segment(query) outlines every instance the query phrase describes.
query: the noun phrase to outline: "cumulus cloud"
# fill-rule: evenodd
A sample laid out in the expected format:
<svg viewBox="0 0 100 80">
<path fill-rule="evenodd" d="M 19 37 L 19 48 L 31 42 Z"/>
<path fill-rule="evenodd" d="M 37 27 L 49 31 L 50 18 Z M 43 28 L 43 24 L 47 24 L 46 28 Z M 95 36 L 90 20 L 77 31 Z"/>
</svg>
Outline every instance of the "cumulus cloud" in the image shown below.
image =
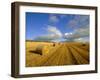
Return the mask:
<svg viewBox="0 0 100 80">
<path fill-rule="evenodd" d="M 89 37 L 89 15 L 78 15 L 76 16 L 75 16 L 67 23 L 67 27 L 71 27 L 73 30 L 73 31 L 68 33 L 68 32 L 65 33 L 63 37 L 67 40 L 74 41 L 85 41 L 83 42 L 89 41 L 86 37 L 90 38 Z"/>
<path fill-rule="evenodd" d="M 53 35 L 56 35 L 58 37 L 62 37 L 62 32 L 61 34 L 60 30 L 53 26 L 48 26 L 47 30 L 48 32 L 49 33 Z"/>
<path fill-rule="evenodd" d="M 62 36 L 62 32 L 61 34 L 60 30 L 53 26 L 50 26 L 50 25 L 46 28 L 47 34 L 46 35 L 42 35 L 37 37 L 36 39 L 35 37 L 35 40 L 40 41 L 53 41 L 61 38 Z"/>
<path fill-rule="evenodd" d="M 63 40 L 64 41 L 73 41 L 84 42 L 88 42 L 89 40 L 89 28 L 87 27 L 77 29 L 72 32 L 67 32 L 63 34 L 61 32 L 57 27 L 48 25 L 48 27 L 44 29 L 47 31 L 47 34 L 36 37 L 34 40 L 39 41 L 48 41 L 59 42 L 62 38 Z"/>
<path fill-rule="evenodd" d="M 69 38 L 73 38 L 73 33 L 69 32 L 70 33 L 65 33 L 64 36 L 64 38 L 69 39 Z"/>
<path fill-rule="evenodd" d="M 59 21 L 60 22 L 58 17 L 63 18 L 65 18 L 67 16 L 65 15 L 58 16 L 54 15 L 50 15 L 49 17 L 49 21 L 50 21 L 46 28 L 44 29 L 47 33 L 48 34 L 41 35 L 35 38 L 34 40 L 39 41 L 55 41 L 53 42 L 57 41 L 55 42 L 64 41 L 73 41 L 84 42 L 88 42 L 89 40 L 89 16 L 87 15 L 81 15 L 73 16 L 75 17 L 71 19 L 68 23 L 67 27 L 73 27 L 71 32 L 67 32 L 62 34 L 61 31 L 56 27 L 58 26 L 50 26 L 55 24 L 53 23 L 57 23 Z"/>
<path fill-rule="evenodd" d="M 77 29 L 70 33 L 66 33 L 64 34 L 64 38 L 68 40 L 74 41 L 78 40 L 79 42 L 79 40 L 84 41 L 86 41 L 87 38 L 86 37 L 90 38 L 89 37 L 89 27 L 83 27 L 85 28 L 81 28 Z M 87 39 L 87 41 L 88 41 L 88 40 Z"/>
</svg>

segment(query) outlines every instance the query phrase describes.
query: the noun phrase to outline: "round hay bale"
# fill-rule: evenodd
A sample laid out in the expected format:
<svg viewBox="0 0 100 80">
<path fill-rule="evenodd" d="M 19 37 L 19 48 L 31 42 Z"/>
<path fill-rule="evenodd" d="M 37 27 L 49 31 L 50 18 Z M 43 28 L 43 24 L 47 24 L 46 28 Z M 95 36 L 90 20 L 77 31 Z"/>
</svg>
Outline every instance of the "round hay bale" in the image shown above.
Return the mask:
<svg viewBox="0 0 100 80">
<path fill-rule="evenodd" d="M 36 48 L 36 52 L 42 55 L 44 52 L 45 54 L 49 53 L 50 47 L 51 46 L 43 45 L 38 45 Z"/>
<path fill-rule="evenodd" d="M 82 44 L 82 46 L 86 46 L 86 44 Z"/>
<path fill-rule="evenodd" d="M 55 47 L 55 43 L 54 42 L 52 46 Z"/>
<path fill-rule="evenodd" d="M 42 54 L 42 51 L 43 45 L 39 45 L 37 46 L 35 51 L 40 54 Z"/>
</svg>

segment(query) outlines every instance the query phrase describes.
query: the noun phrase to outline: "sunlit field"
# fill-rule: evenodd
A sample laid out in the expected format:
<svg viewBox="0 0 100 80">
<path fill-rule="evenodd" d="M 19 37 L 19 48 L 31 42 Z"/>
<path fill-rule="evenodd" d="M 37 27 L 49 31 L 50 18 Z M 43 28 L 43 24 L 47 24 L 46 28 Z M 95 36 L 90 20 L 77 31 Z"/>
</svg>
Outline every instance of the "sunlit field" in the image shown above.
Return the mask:
<svg viewBox="0 0 100 80">
<path fill-rule="evenodd" d="M 73 42 L 58 42 L 60 43 L 54 42 L 56 43 L 52 42 L 40 42 L 26 41 L 26 67 L 31 67 L 46 66 L 55 66 L 70 65 L 78 65 L 85 64 L 89 64 L 89 43 L 85 43 Z"/>
</svg>

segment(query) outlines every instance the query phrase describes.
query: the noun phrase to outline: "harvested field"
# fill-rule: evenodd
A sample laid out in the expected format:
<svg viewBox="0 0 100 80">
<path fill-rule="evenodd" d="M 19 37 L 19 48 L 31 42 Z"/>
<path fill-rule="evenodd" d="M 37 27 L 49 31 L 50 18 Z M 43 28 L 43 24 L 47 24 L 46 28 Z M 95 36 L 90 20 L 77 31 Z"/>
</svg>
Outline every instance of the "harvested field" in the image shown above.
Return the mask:
<svg viewBox="0 0 100 80">
<path fill-rule="evenodd" d="M 26 67 L 47 66 L 54 66 L 69 65 L 76 65 L 85 64 L 89 64 L 89 43 L 85 43 L 71 42 L 56 43 L 48 42 L 34 42 L 26 41 Z"/>
</svg>

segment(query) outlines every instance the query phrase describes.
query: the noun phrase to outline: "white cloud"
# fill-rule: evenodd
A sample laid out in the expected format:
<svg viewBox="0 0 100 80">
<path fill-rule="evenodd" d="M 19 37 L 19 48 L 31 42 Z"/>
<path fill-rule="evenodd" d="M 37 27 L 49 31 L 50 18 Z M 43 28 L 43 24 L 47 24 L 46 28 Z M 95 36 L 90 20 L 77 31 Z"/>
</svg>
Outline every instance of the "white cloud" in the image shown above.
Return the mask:
<svg viewBox="0 0 100 80">
<path fill-rule="evenodd" d="M 55 23 L 59 21 L 58 16 L 54 15 L 50 15 L 49 17 L 49 21 L 52 22 L 50 23 L 51 24 L 46 27 L 48 28 L 45 28 L 45 29 L 47 33 L 47 34 L 42 35 L 35 38 L 35 40 L 40 41 L 58 41 L 58 42 L 62 39 L 65 41 L 76 41 L 83 42 L 81 41 L 86 42 L 90 41 L 89 40 L 88 37 L 89 39 L 89 19 L 88 21 L 89 17 L 90 16 L 82 16 L 78 15 L 80 16 L 75 16 L 73 20 L 72 18 L 68 23 L 68 27 L 69 26 L 73 27 L 71 26 L 75 27 L 72 32 L 67 32 L 63 34 L 61 32 L 56 26 L 50 26 L 53 25 L 51 23 L 55 24 L 53 23 Z M 61 16 L 59 16 L 63 18 L 67 16 L 63 15 Z"/>
<path fill-rule="evenodd" d="M 49 20 L 51 22 L 55 23 L 59 21 L 58 17 L 54 15 L 50 15 Z"/>
<path fill-rule="evenodd" d="M 75 30 L 74 33 L 75 35 L 79 35 L 80 37 L 89 36 L 89 27 L 83 27 L 85 28 L 80 28 Z"/>
<path fill-rule="evenodd" d="M 89 27 L 85 27 L 83 28 L 79 28 L 70 33 L 66 33 L 65 32 L 64 37 L 66 40 L 77 41 L 88 41 L 89 35 Z M 87 37 L 87 38 L 86 39 L 86 37 Z"/>
<path fill-rule="evenodd" d="M 78 15 L 76 16 L 67 23 L 67 27 L 77 28 L 85 26 L 84 27 L 87 25 L 89 25 L 89 16 L 87 15 Z"/>
<path fill-rule="evenodd" d="M 48 26 L 47 30 L 48 32 L 49 33 L 55 35 L 59 37 L 62 37 L 62 32 L 61 34 L 60 30 L 53 26 Z"/>
<path fill-rule="evenodd" d="M 89 37 L 85 37 L 83 38 L 79 38 L 73 40 L 76 42 L 89 42 Z"/>
<path fill-rule="evenodd" d="M 60 30 L 53 26 L 50 26 L 50 25 L 46 28 L 47 34 L 39 36 L 36 38 L 35 39 L 35 40 L 40 41 L 59 41 L 58 38 L 59 40 L 62 36 L 62 32 L 61 34 Z"/>
<path fill-rule="evenodd" d="M 70 33 L 65 33 L 64 36 L 66 39 L 69 38 L 71 38 L 73 35 L 73 33 L 69 32 Z"/>
<path fill-rule="evenodd" d="M 72 18 L 67 24 L 67 27 L 72 27 L 73 31 L 70 33 L 66 33 L 65 32 L 64 37 L 66 40 L 75 41 L 85 41 L 83 42 L 88 41 L 89 41 L 86 37 L 90 38 L 89 37 L 89 16 L 87 15 L 78 15 L 74 17 L 73 16 L 73 20 Z"/>
</svg>

